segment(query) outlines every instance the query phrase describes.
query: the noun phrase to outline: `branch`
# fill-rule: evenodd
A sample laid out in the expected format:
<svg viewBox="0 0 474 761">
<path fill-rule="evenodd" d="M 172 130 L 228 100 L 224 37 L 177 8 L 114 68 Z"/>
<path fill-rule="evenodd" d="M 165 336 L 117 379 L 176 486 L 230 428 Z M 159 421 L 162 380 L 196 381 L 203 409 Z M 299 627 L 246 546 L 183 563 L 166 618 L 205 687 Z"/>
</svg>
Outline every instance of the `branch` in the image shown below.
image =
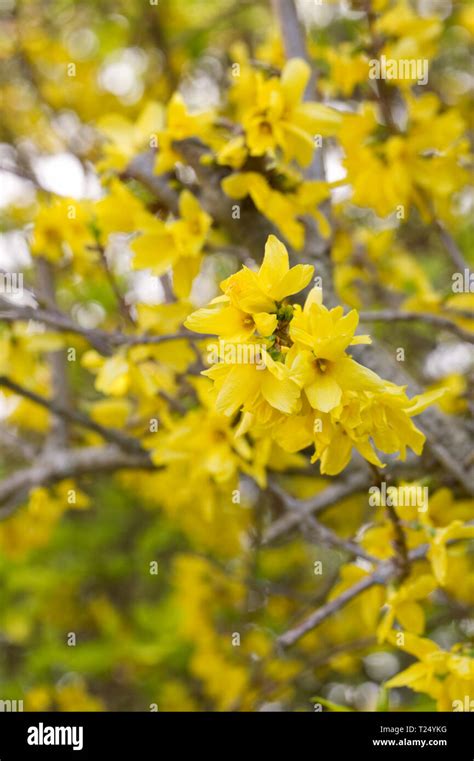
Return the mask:
<svg viewBox="0 0 474 761">
<path fill-rule="evenodd" d="M 30 306 L 14 304 L 6 299 L 0 297 L 0 320 L 9 322 L 30 320 L 40 322 L 52 328 L 61 333 L 71 333 L 79 335 L 86 339 L 98 352 L 105 356 L 112 354 L 111 337 L 109 333 L 96 329 L 87 329 L 70 320 L 68 316 L 58 310 L 51 311 L 41 308 L 35 308 Z"/>
<path fill-rule="evenodd" d="M 386 507 L 387 516 L 392 525 L 394 536 L 393 546 L 395 551 L 395 558 L 392 560 L 396 563 L 398 570 L 398 579 L 401 581 L 409 575 L 410 569 L 409 555 L 405 533 L 403 529 L 402 524 L 394 506 L 387 504 Z M 374 464 L 370 464 L 371 469 L 375 477 L 375 484 L 378 488 L 382 488 L 383 478 L 382 472 Z"/>
<path fill-rule="evenodd" d="M 119 312 L 125 324 L 131 324 L 132 326 L 135 324 L 128 306 L 123 295 L 120 290 L 116 281 L 114 274 L 110 268 L 106 253 L 103 245 L 99 243 L 87 247 L 88 249 L 96 252 L 99 256 L 103 271 L 116 300 Z"/>
<path fill-rule="evenodd" d="M 65 409 L 69 408 L 71 404 L 67 371 L 66 355 L 63 348 L 49 353 L 49 364 L 51 373 L 54 396 L 59 400 L 59 404 Z M 51 263 L 43 258 L 39 258 L 36 263 L 39 293 L 52 304 L 55 305 L 56 301 L 55 274 Z M 52 420 L 52 425 L 47 444 L 54 448 L 67 445 L 68 433 L 67 417 L 55 415 Z"/>
<path fill-rule="evenodd" d="M 37 455 L 37 449 L 27 441 L 17 435 L 6 426 L 2 425 L 0 428 L 0 445 L 5 448 L 8 455 L 17 454 L 24 460 L 29 461 L 33 460 Z"/>
<path fill-rule="evenodd" d="M 392 559 L 380 563 L 374 571 L 347 589 L 338 596 L 321 607 L 299 624 L 278 637 L 276 646 L 288 647 L 294 644 L 305 634 L 319 625 L 331 615 L 344 607 L 347 603 L 366 590 L 376 585 L 385 585 L 389 580 L 397 578 L 399 571 L 396 559 Z M 429 547 L 428 543 L 417 547 L 408 554 L 408 560 L 412 562 L 426 558 Z M 460 540 L 451 540 L 450 545 Z M 473 525 L 474 521 L 470 521 L 467 525 Z"/>
<path fill-rule="evenodd" d="M 105 427 L 97 423 L 83 413 L 72 410 L 63 406 L 54 400 L 47 399 L 27 389 L 8 378 L 4 376 L 0 376 L 0 386 L 8 389 L 14 393 L 23 397 L 49 410 L 58 417 L 68 422 L 77 424 L 93 431 L 97 433 L 107 440 L 119 446 L 126 451 L 136 454 L 146 454 L 146 451 L 137 440 L 124 434 L 120 431 L 115 429 Z"/>
<path fill-rule="evenodd" d="M 412 311 L 405 312 L 389 309 L 359 313 L 360 322 L 415 322 L 417 321 L 445 329 L 453 333 L 463 340 L 470 343 L 474 343 L 474 333 L 464 329 L 448 318 L 435 314 Z M 474 311 L 471 318 L 474 320 Z"/>
<path fill-rule="evenodd" d="M 169 334 L 159 335 L 134 335 L 115 332 L 111 333 L 100 329 L 85 328 L 74 322 L 66 315 L 58 310 L 50 311 L 40 308 L 15 304 L 0 297 L 0 320 L 10 322 L 31 320 L 45 324 L 61 333 L 70 333 L 78 335 L 86 339 L 102 356 L 110 356 L 115 348 L 121 346 L 156 345 L 175 340 L 187 340 L 191 342 L 196 342 L 210 338 L 216 338 L 211 334 L 198 334 L 184 330 Z"/>
<path fill-rule="evenodd" d="M 386 568 L 379 567 L 376 572 L 363 578 L 340 594 L 340 595 L 327 603 L 318 609 L 299 624 L 278 637 L 277 644 L 281 647 L 288 647 L 294 644 L 305 634 L 319 625 L 328 617 L 342 608 L 352 599 L 373 586 L 377 584 L 384 584 L 391 575 L 391 565 L 387 564 Z"/>
<path fill-rule="evenodd" d="M 468 266 L 455 240 L 440 220 L 433 218 L 433 224 L 439 235 L 441 240 L 453 263 L 459 272 L 463 272 Z"/>
<path fill-rule="evenodd" d="M 343 481 L 329 485 L 324 491 L 309 499 L 305 500 L 296 499 L 285 493 L 284 498 L 288 512 L 270 526 L 264 534 L 262 542 L 263 545 L 269 544 L 279 537 L 306 520 L 310 516 L 319 513 L 341 500 L 357 492 L 367 489 L 370 484 L 370 474 L 366 472 L 356 472 Z M 283 493 L 276 484 L 270 482 L 269 489 L 281 497 Z"/>
<path fill-rule="evenodd" d="M 46 460 L 41 460 L 31 467 L 18 470 L 0 483 L 0 519 L 8 518 L 19 504 L 25 501 L 31 489 L 42 486 L 48 486 L 66 479 L 73 478 L 88 474 L 111 472 L 123 469 L 139 469 L 150 470 L 156 468 L 146 453 L 138 454 L 127 453 L 113 445 L 103 447 L 89 447 L 72 450 L 49 452 Z"/>
<path fill-rule="evenodd" d="M 474 464 L 471 460 L 472 452 L 472 444 L 470 431 L 462 421 L 452 419 L 435 407 L 429 407 L 417 419 L 417 426 L 425 433 L 427 440 L 426 445 L 446 472 L 450 474 L 458 483 L 462 485 L 467 494 L 474 494 Z M 423 389 L 383 345 L 374 341 L 371 346 L 363 346 L 355 347 L 354 354 L 358 361 L 381 376 L 386 378 L 400 386 L 408 386 L 414 394 L 422 393 Z"/>
<path fill-rule="evenodd" d="M 304 35 L 298 17 L 294 0 L 272 0 L 272 6 L 279 25 L 282 38 L 284 43 L 285 53 L 287 59 L 298 57 L 308 60 L 307 50 Z"/>
<path fill-rule="evenodd" d="M 355 542 L 349 539 L 344 539 L 311 516 L 307 516 L 305 522 L 314 534 L 317 541 L 341 550 L 356 558 L 362 558 L 371 563 L 377 563 L 377 558 L 371 555 Z"/>
<path fill-rule="evenodd" d="M 156 175 L 153 170 L 155 154 L 152 150 L 147 152 L 137 155 L 130 163 L 121 176 L 121 179 L 134 179 L 138 181 L 148 189 L 156 198 L 160 203 L 176 215 L 179 213 L 179 194 L 171 188 L 168 181 L 169 175 Z"/>
</svg>

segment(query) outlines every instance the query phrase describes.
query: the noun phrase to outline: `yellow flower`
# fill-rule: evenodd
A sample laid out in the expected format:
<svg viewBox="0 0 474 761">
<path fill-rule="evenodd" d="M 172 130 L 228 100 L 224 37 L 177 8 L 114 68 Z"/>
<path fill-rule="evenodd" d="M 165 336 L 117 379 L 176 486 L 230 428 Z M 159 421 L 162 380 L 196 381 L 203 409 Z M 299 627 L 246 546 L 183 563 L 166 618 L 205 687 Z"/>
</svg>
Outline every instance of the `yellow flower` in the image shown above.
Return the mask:
<svg viewBox="0 0 474 761">
<path fill-rule="evenodd" d="M 216 399 L 216 409 L 223 414 L 231 416 L 241 409 L 254 413 L 259 421 L 263 422 L 278 419 L 274 411 L 290 414 L 296 410 L 301 390 L 291 376 L 291 370 L 281 362 L 275 361 L 265 352 L 265 366 L 262 370 L 254 364 L 236 364 L 218 363 L 202 373 L 214 381 L 217 394 Z"/>
<path fill-rule="evenodd" d="M 435 535 L 430 544 L 427 556 L 431 563 L 434 575 L 440 584 L 444 586 L 446 584 L 448 561 L 447 543 L 454 540 L 474 538 L 474 526 L 465 526 L 461 520 L 455 520 L 448 525 L 435 531 Z"/>
<path fill-rule="evenodd" d="M 201 138 L 206 142 L 211 130 L 213 118 L 213 113 L 205 112 L 197 114 L 189 114 L 186 106 L 180 94 L 175 92 L 167 107 L 166 118 L 166 128 L 158 132 L 158 153 L 155 165 L 155 170 L 158 175 L 174 169 L 176 162 L 180 160 L 180 156 L 173 146 L 173 142 L 183 140 L 190 137 L 196 137 Z"/>
<path fill-rule="evenodd" d="M 59 710 L 64 712 L 71 711 L 96 712 L 104 710 L 104 706 L 102 700 L 90 694 L 87 689 L 87 686 L 82 678 L 76 678 L 75 680 L 57 687 L 55 691 L 55 695 Z"/>
<path fill-rule="evenodd" d="M 344 387 L 341 400 L 338 406 L 332 409 L 329 416 L 319 415 L 315 422 L 320 421 L 321 430 L 315 429 L 315 454 L 312 461 L 320 459 L 321 472 L 330 475 L 336 475 L 348 464 L 353 446 L 365 459 L 380 467 L 384 466 L 372 448 L 371 439 L 376 448 L 386 453 L 398 453 L 399 459 L 405 459 L 408 445 L 417 454 L 421 453 L 425 439 L 424 434 L 415 427 L 410 418 L 418 414 L 436 399 L 439 392 L 431 392 L 409 399 L 402 388 L 381 379 L 375 374 L 350 359 L 347 362 L 348 372 L 345 380 L 342 372 L 337 378 Z"/>
<path fill-rule="evenodd" d="M 156 132 L 163 127 L 163 107 L 159 103 L 147 102 L 138 117 L 135 121 L 127 119 L 124 115 L 116 113 L 107 114 L 98 121 L 97 128 L 108 139 L 104 146 L 104 158 L 98 165 L 99 172 L 110 168 L 121 172 L 131 159 L 135 157 L 138 152 L 146 148 L 150 148 L 152 139 Z"/>
<path fill-rule="evenodd" d="M 330 78 L 323 82 L 325 90 L 333 94 L 341 94 L 346 97 L 350 96 L 357 85 L 367 81 L 369 74 L 369 62 L 366 54 L 354 52 L 354 45 L 351 43 L 342 43 L 337 46 L 337 50 L 331 47 L 326 47 L 323 51 L 330 65 Z"/>
<path fill-rule="evenodd" d="M 314 134 L 324 135 L 333 134 L 339 129 L 340 115 L 329 107 L 313 102 L 303 102 L 303 95 L 310 76 L 310 67 L 303 59 L 295 58 L 287 62 L 279 80 L 275 77 L 265 80 L 260 71 L 252 81 L 254 99 L 252 105 L 244 113 L 242 119 L 250 154 L 254 156 L 263 156 L 267 151 L 274 152 L 278 147 L 282 150 L 285 160 L 290 161 L 294 159 L 302 166 L 307 166 L 311 161 L 314 151 Z"/>
<path fill-rule="evenodd" d="M 201 251 L 212 223 L 211 217 L 201 207 L 195 196 L 190 192 L 186 190 L 181 193 L 179 201 L 179 208 L 180 218 L 172 226 L 173 236 L 175 240 L 175 244 L 179 255 L 190 256 L 195 256 Z"/>
<path fill-rule="evenodd" d="M 244 136 L 240 135 L 226 141 L 223 147 L 218 152 L 216 157 L 218 164 L 231 167 L 237 169 L 241 167 L 246 160 L 248 151 L 245 145 L 245 141 Z"/>
<path fill-rule="evenodd" d="M 329 197 L 329 185 L 321 181 L 310 181 L 300 182 L 295 191 L 286 193 L 280 192 L 272 188 L 264 176 L 255 172 L 240 172 L 227 176 L 222 182 L 223 191 L 232 198 L 241 199 L 249 195 L 260 212 L 275 224 L 294 248 L 298 250 L 303 247 L 305 234 L 304 226 L 298 218 L 306 214 L 311 215 L 318 224 L 323 237 L 328 237 L 330 233 L 330 228 L 324 215 L 317 209 L 317 205 Z"/>
<path fill-rule="evenodd" d="M 406 0 L 400 0 L 377 20 L 375 26 L 377 32 L 390 37 L 394 40 L 386 44 L 381 51 L 388 58 L 400 59 L 399 58 L 411 59 L 432 57 L 436 50 L 436 43 L 443 29 L 443 24 L 439 18 L 425 16 L 421 17 L 414 12 Z"/>
<path fill-rule="evenodd" d="M 284 245 L 275 236 L 270 235 L 267 240 L 263 262 L 257 273 L 245 267 L 240 271 L 221 282 L 220 286 L 225 294 L 214 299 L 209 307 L 200 309 L 188 317 L 184 324 L 192 331 L 206 333 L 214 333 L 228 340 L 241 341 L 251 337 L 257 331 L 263 336 L 270 336 L 277 327 L 279 306 L 286 297 L 304 288 L 311 279 L 314 269 L 311 265 L 300 265 L 290 268 L 288 253 Z"/>
<path fill-rule="evenodd" d="M 287 356 L 287 361 L 298 374 L 298 379 L 312 407 L 323 412 L 328 412 L 336 407 L 341 400 L 343 386 L 354 387 L 354 383 L 360 385 L 360 375 L 364 373 L 365 388 L 372 379 L 372 375 L 346 355 L 345 350 L 350 345 L 370 343 L 369 336 L 353 336 L 359 321 L 355 309 L 343 317 L 342 306 L 329 310 L 322 304 L 322 290 L 314 287 L 307 298 L 303 310 L 297 304 L 294 308 L 293 318 L 290 324 L 290 336 L 294 343 Z"/>
<path fill-rule="evenodd" d="M 25 696 L 25 700 L 26 710 L 31 712 L 44 711 L 48 710 L 52 702 L 52 691 L 49 686 L 40 684 L 28 690 Z"/>
<path fill-rule="evenodd" d="M 125 425 L 131 410 L 131 405 L 129 401 L 125 399 L 101 399 L 93 404 L 91 410 L 91 416 L 93 420 L 104 426 L 108 427 L 123 428 Z"/>
<path fill-rule="evenodd" d="M 109 184 L 107 195 L 97 202 L 94 206 L 95 223 L 100 233 L 106 237 L 113 233 L 131 233 L 145 225 L 153 222 L 154 218 L 145 208 L 142 202 L 118 179 L 114 178 Z M 126 214 L 123 213 L 126 208 Z"/>
<path fill-rule="evenodd" d="M 158 444 L 154 449 L 152 455 L 153 462 L 157 465 L 167 465 L 185 461 L 190 469 L 190 477 L 195 477 L 194 472 L 197 468 L 218 483 L 227 482 L 236 476 L 243 460 L 250 460 L 252 453 L 250 446 L 243 439 L 236 439 L 228 418 L 209 409 L 203 410 L 192 410 L 178 423 L 174 423 L 172 429 L 158 436 Z"/>
<path fill-rule="evenodd" d="M 245 267 L 220 284 L 224 294 L 188 317 L 185 324 L 192 331 L 217 334 L 220 339 L 211 368 L 203 373 L 214 381 L 217 411 L 228 416 L 242 413 L 236 435 L 253 434 L 258 436 L 271 428 L 273 436 L 283 450 L 294 453 L 314 442 L 315 454 L 311 461 L 320 460 L 321 473 L 336 475 L 349 463 L 353 447 L 372 464 L 383 466 L 373 447 L 405 458 L 408 445 L 419 455 L 426 439 L 410 420 L 440 395 L 441 391 L 432 391 L 410 400 L 402 388 L 384 380 L 358 363 L 345 352 L 348 346 L 371 342 L 368 336 L 354 336 L 359 318 L 355 310 L 344 316 L 342 306 L 329 310 L 323 305 L 320 289 L 312 289 L 303 307 L 286 303 L 285 298 L 307 286 L 314 269 L 305 264 L 290 269 L 287 249 L 273 236 L 269 236 L 262 265 L 257 273 Z M 242 358 L 258 348 L 258 362 Z"/>
<path fill-rule="evenodd" d="M 448 414 L 459 414 L 465 411 L 467 407 L 467 401 L 465 396 L 467 389 L 467 382 L 465 377 L 458 373 L 450 373 L 428 387 L 433 390 L 442 389 L 445 394 L 438 400 L 438 404 L 443 411 Z"/>
<path fill-rule="evenodd" d="M 62 198 L 49 205 L 41 205 L 35 217 L 31 247 L 32 255 L 42 256 L 52 262 L 59 262 L 67 252 L 76 256 L 86 256 L 85 248 L 94 242 L 89 226 L 91 219 L 91 213 L 90 204 L 69 198 Z"/>
<path fill-rule="evenodd" d="M 275 312 L 277 308 L 277 303 L 282 301 L 288 296 L 298 292 L 308 284 L 312 276 L 314 269 L 311 265 L 298 264 L 290 269 L 288 253 L 285 247 L 274 235 L 270 235 L 267 240 L 263 262 L 257 274 L 245 267 L 221 283 L 221 288 L 228 297 L 233 305 L 249 313 L 270 312 Z"/>
<path fill-rule="evenodd" d="M 251 197 L 257 209 L 277 226 L 291 245 L 298 250 L 302 248 L 304 241 L 304 225 L 296 218 L 300 211 L 292 200 L 289 194 L 284 194 L 272 189 L 264 176 L 255 172 L 243 172 L 233 174 L 225 178 L 222 182 L 222 187 L 225 193 L 234 199 L 243 199 L 247 194 Z"/>
<path fill-rule="evenodd" d="M 443 217 L 448 215 L 451 196 L 468 182 L 468 173 L 462 162 L 468 154 L 468 146 L 465 138 L 466 126 L 462 118 L 454 108 L 441 112 L 442 105 L 437 96 L 431 93 L 419 97 L 407 96 L 408 122 L 405 134 L 393 135 L 381 141 L 377 133 L 379 128 L 375 108 L 365 103 L 360 113 L 344 115 L 339 137 L 346 155 L 344 163 L 352 189 L 352 199 L 355 204 L 372 207 L 381 217 L 397 211 L 402 206 L 415 204 L 424 220 L 430 222 L 433 213 L 427 200 L 431 200 L 435 212 Z"/>
<path fill-rule="evenodd" d="M 459 653 L 460 645 L 454 645 L 450 652 L 443 650 L 435 643 L 428 639 L 420 638 L 407 632 L 399 633 L 391 632 L 389 636 L 390 641 L 417 658 L 418 662 L 412 665 L 386 682 L 385 686 L 389 688 L 402 687 L 408 687 L 417 692 L 426 693 L 437 701 L 438 711 L 467 710 L 463 707 L 467 695 L 468 699 L 473 695 L 474 683 L 474 658 Z M 461 707 L 457 707 L 457 703 L 461 703 Z"/>
<path fill-rule="evenodd" d="M 198 274 L 201 261 L 200 255 L 213 220 L 201 207 L 193 194 L 186 190 L 181 193 L 179 201 L 180 219 L 164 222 L 149 215 L 142 227 L 142 235 L 131 244 L 134 252 L 133 267 L 136 269 L 151 268 L 155 275 L 163 275 L 171 266 L 173 270 L 173 287 L 177 296 L 184 298 L 188 296 L 194 277 Z"/>
<path fill-rule="evenodd" d="M 430 575 L 423 575 L 415 579 L 407 581 L 395 591 L 389 592 L 387 603 L 387 611 L 377 630 L 378 643 L 384 642 L 396 619 L 405 630 L 418 635 L 423 633 L 425 626 L 425 617 L 423 607 L 416 601 L 425 599 L 436 587 L 435 579 Z"/>
</svg>

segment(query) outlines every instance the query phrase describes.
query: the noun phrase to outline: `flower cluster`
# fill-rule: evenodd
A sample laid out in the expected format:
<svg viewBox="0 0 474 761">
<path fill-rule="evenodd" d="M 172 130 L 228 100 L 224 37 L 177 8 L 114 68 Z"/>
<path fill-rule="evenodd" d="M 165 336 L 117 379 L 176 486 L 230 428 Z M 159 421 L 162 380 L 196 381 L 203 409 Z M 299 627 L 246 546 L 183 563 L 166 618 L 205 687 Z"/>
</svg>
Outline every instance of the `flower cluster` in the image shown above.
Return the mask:
<svg viewBox="0 0 474 761">
<path fill-rule="evenodd" d="M 265 366 L 263 370 L 255 365 L 232 362 L 232 352 L 225 352 L 226 360 L 218 362 L 204 372 L 214 383 L 216 410 L 230 417 L 239 415 L 237 435 L 268 430 L 285 451 L 296 452 L 314 444 L 313 461 L 319 460 L 322 474 L 336 475 L 349 463 L 354 447 L 369 463 L 383 467 L 376 450 L 405 458 L 407 446 L 420 455 L 425 439 L 424 434 L 416 428 L 411 419 L 435 399 L 441 392 L 432 392 L 409 399 L 403 388 L 385 380 L 356 361 L 347 351 L 350 346 L 371 343 L 367 335 L 355 335 L 359 314 L 354 310 L 345 315 L 341 306 L 329 310 L 322 304 L 322 290 L 317 287 L 310 290 L 303 307 L 287 299 L 307 287 L 313 276 L 313 266 L 300 264 L 290 268 L 287 250 L 277 238 L 271 235 L 267 241 L 263 263 L 257 273 L 245 267 L 221 283 L 223 294 L 189 316 L 185 323 L 190 330 L 218 335 L 221 346 L 230 343 L 257 343 L 263 347 Z"/>
</svg>

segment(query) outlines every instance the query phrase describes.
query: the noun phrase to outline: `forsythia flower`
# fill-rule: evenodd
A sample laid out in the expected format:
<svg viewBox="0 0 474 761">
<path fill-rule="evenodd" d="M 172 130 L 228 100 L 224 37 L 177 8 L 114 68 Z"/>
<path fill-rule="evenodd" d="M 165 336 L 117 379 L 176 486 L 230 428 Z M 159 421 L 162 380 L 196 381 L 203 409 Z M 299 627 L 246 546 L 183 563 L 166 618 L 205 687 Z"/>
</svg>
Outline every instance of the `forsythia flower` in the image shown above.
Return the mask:
<svg viewBox="0 0 474 761">
<path fill-rule="evenodd" d="M 401 646 L 404 650 L 417 658 L 418 662 L 392 678 L 384 685 L 389 688 L 400 687 L 408 687 L 417 692 L 426 693 L 437 701 L 438 711 L 466 710 L 458 707 L 457 703 L 464 704 L 466 696 L 472 696 L 474 692 L 474 659 L 459 652 L 459 646 L 455 645 L 450 651 L 443 650 L 432 640 L 420 638 L 407 632 L 399 633 L 393 632 L 390 636 L 391 641 L 398 644 L 397 634 L 403 637 Z"/>
<path fill-rule="evenodd" d="M 353 203 L 371 207 L 382 217 L 396 211 L 401 206 L 416 205 L 425 220 L 429 221 L 432 213 L 425 200 L 426 195 L 431 196 L 437 212 L 446 217 L 451 197 L 468 182 L 468 173 L 462 162 L 467 154 L 467 144 L 463 136 L 467 126 L 454 108 L 440 113 L 441 104 L 436 95 L 430 93 L 419 97 L 407 96 L 408 122 L 406 133 L 393 135 L 382 141 L 376 136 L 379 129 L 375 109 L 366 103 L 360 113 L 344 115 L 339 137 L 346 155 L 344 162 L 353 191 Z"/>
<path fill-rule="evenodd" d="M 303 102 L 303 95 L 310 77 L 310 67 L 304 60 L 296 58 L 288 61 L 284 67 L 280 78 L 272 77 L 265 79 L 262 72 L 248 72 L 243 82 L 237 83 L 234 98 L 239 103 L 240 116 L 245 132 L 247 145 L 251 156 L 262 156 L 268 152 L 274 153 L 279 147 L 286 161 L 296 160 L 301 166 L 307 166 L 311 161 L 314 151 L 314 134 L 328 135 L 333 134 L 339 129 L 340 115 L 329 107 L 310 101 Z"/>
<path fill-rule="evenodd" d="M 422 634 L 425 627 L 425 617 L 423 609 L 417 600 L 424 600 L 436 587 L 436 583 L 433 577 L 429 575 L 422 575 L 416 579 L 407 581 L 395 591 L 389 593 L 387 605 L 388 609 L 377 630 L 377 636 L 380 643 L 384 642 L 396 618 L 404 629 L 416 634 Z"/>
<path fill-rule="evenodd" d="M 35 219 L 31 247 L 32 254 L 43 257 L 52 262 L 59 262 L 67 251 L 77 257 L 84 254 L 85 247 L 94 242 L 88 224 L 90 220 L 90 216 L 87 203 L 81 202 L 68 198 L 64 198 L 49 205 L 40 205 Z"/>
<path fill-rule="evenodd" d="M 166 127 L 158 132 L 158 142 L 159 150 L 155 165 L 155 170 L 158 175 L 171 170 L 180 159 L 180 155 L 173 147 L 173 142 L 192 137 L 199 137 L 205 140 L 212 128 L 213 114 L 209 112 L 205 112 L 197 114 L 189 114 L 186 106 L 181 95 L 177 92 L 169 102 L 166 115 Z"/>
<path fill-rule="evenodd" d="M 189 293 L 194 278 L 198 273 L 201 262 L 200 255 L 212 223 L 211 217 L 201 209 L 199 203 L 193 194 L 186 190 L 181 193 L 179 203 L 180 219 L 164 222 L 149 215 L 142 228 L 142 235 L 131 244 L 134 251 L 133 268 L 138 269 L 151 268 L 155 275 L 162 275 L 171 265 L 173 269 L 173 287 L 176 294 L 181 297 L 186 297 Z"/>
<path fill-rule="evenodd" d="M 308 285 L 313 273 L 313 266 L 300 264 L 290 269 L 288 253 L 283 244 L 275 236 L 270 235 L 266 243 L 264 259 L 257 274 L 246 267 L 222 282 L 220 286 L 225 295 L 218 297 L 210 303 L 216 306 L 201 309 L 189 316 L 184 325 L 195 332 L 212 333 L 223 336 L 228 340 L 241 340 L 252 335 L 257 331 L 263 336 L 270 336 L 277 327 L 279 305 L 286 297 L 299 291 Z"/>
<path fill-rule="evenodd" d="M 384 380 L 358 363 L 346 353 L 348 346 L 371 342 L 368 336 L 354 336 L 359 318 L 355 310 L 344 316 L 341 306 L 329 311 L 322 303 L 321 289 L 314 288 L 307 297 L 304 307 L 287 303 L 287 297 L 307 286 L 313 272 L 312 266 L 298 265 L 290 269 L 287 250 L 274 236 L 269 236 L 262 265 L 257 273 L 246 267 L 220 284 L 224 294 L 187 318 L 185 325 L 191 330 L 221 336 L 220 360 L 203 373 L 215 382 L 217 411 L 228 416 L 241 415 L 238 433 L 272 430 L 275 439 L 283 449 L 294 453 L 314 443 L 315 451 L 313 461 L 320 460 L 321 472 L 334 476 L 347 465 L 354 447 L 371 463 L 383 466 L 373 447 L 387 453 L 397 453 L 403 460 L 408 445 L 417 453 L 421 453 L 425 437 L 410 420 L 442 393 L 433 391 L 410 400 L 402 388 Z M 249 352 L 228 351 L 226 344 L 242 344 Z"/>
<path fill-rule="evenodd" d="M 108 169 L 123 170 L 131 159 L 141 150 L 150 146 L 152 139 L 156 132 L 163 124 L 163 107 L 157 103 L 150 102 L 145 105 L 136 121 L 131 121 L 121 114 L 111 113 L 106 115 L 99 120 L 97 126 L 107 139 L 104 148 L 104 158 L 98 165 L 99 172 Z"/>
<path fill-rule="evenodd" d="M 392 40 L 383 47 L 382 52 L 387 58 L 396 59 L 423 58 L 432 57 L 436 51 L 437 41 L 442 32 L 443 26 L 441 20 L 435 17 L 420 16 L 412 9 L 406 0 L 400 0 L 376 21 L 375 27 L 378 33 L 389 36 Z M 396 83 L 403 84 L 403 79 Z"/>
<path fill-rule="evenodd" d="M 474 526 L 463 525 L 462 520 L 456 520 L 446 526 L 436 530 L 435 535 L 430 545 L 427 555 L 431 563 L 435 577 L 441 585 L 445 585 L 447 578 L 448 556 L 446 544 L 450 541 L 454 540 L 474 538 Z"/>
<path fill-rule="evenodd" d="M 322 235 L 327 238 L 331 232 L 325 216 L 315 207 L 329 196 L 329 187 L 327 183 L 320 181 L 310 181 L 302 182 L 294 192 L 283 193 L 273 189 L 263 175 L 255 172 L 239 172 L 226 177 L 222 182 L 223 190 L 232 198 L 241 199 L 249 195 L 258 210 L 278 227 L 285 236 L 290 244 L 297 250 L 301 249 L 304 243 L 304 225 L 296 218 L 305 214 L 310 214 L 318 224 Z"/>
</svg>

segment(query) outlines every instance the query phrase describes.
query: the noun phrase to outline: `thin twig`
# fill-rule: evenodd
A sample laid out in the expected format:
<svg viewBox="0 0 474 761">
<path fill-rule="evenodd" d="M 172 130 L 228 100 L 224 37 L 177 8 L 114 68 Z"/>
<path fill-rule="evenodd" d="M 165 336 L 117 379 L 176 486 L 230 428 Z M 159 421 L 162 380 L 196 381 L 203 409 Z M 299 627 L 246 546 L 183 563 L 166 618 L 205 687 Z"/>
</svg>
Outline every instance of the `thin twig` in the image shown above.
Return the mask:
<svg viewBox="0 0 474 761">
<path fill-rule="evenodd" d="M 465 269 L 469 268 L 455 240 L 440 220 L 435 218 L 433 221 L 433 225 L 439 234 L 440 238 L 454 265 L 459 272 L 464 272 Z"/>
<path fill-rule="evenodd" d="M 63 348 L 49 353 L 48 357 L 51 374 L 53 392 L 61 407 L 66 410 L 71 406 L 67 368 L 66 355 Z M 51 263 L 43 258 L 38 258 L 36 264 L 39 293 L 50 303 L 56 305 L 55 273 Z M 46 445 L 55 448 L 67 446 L 68 438 L 68 418 L 63 415 L 53 415 L 51 430 Z"/>
<path fill-rule="evenodd" d="M 11 322 L 16 321 L 33 321 L 40 322 L 62 333 L 70 333 L 79 335 L 85 339 L 100 353 L 105 356 L 112 354 L 114 348 L 121 346 L 156 345 L 175 340 L 187 340 L 191 342 L 197 342 L 216 337 L 212 334 L 201 334 L 189 332 L 185 330 L 178 331 L 174 333 L 161 335 L 127 334 L 116 332 L 109 332 L 95 328 L 84 328 L 73 321 L 66 315 L 58 310 L 51 311 L 24 305 L 18 305 L 0 297 L 0 320 Z"/>
<path fill-rule="evenodd" d="M 127 323 L 133 325 L 135 324 L 129 308 L 119 288 L 114 275 L 109 265 L 104 247 L 98 242 L 92 246 L 87 246 L 88 249 L 98 253 L 104 273 L 117 302 L 119 313 L 126 324 Z"/>
<path fill-rule="evenodd" d="M 318 626 L 331 615 L 339 611 L 349 602 L 360 594 L 376 585 L 385 585 L 389 580 L 398 578 L 399 571 L 396 559 L 391 559 L 387 561 L 382 561 L 373 572 L 364 577 L 332 600 L 326 603 L 297 625 L 278 637 L 277 646 L 285 648 L 294 644 L 305 634 Z M 424 544 L 417 547 L 408 553 L 409 563 L 426 558 L 430 545 Z M 453 544 L 460 540 L 451 540 L 448 545 Z M 473 525 L 474 521 L 470 521 L 466 525 Z"/>
<path fill-rule="evenodd" d="M 262 544 L 267 545 L 301 523 L 310 515 L 316 515 L 341 500 L 365 489 L 370 485 L 370 475 L 364 471 L 354 473 L 345 480 L 338 483 L 331 484 L 325 489 L 314 497 L 304 500 L 297 499 L 285 494 L 285 502 L 288 509 L 287 513 L 273 523 L 264 534 Z M 282 492 L 275 483 L 271 482 L 268 488 L 281 497 Z"/>
<path fill-rule="evenodd" d="M 99 473 L 112 472 L 123 469 L 137 469 L 152 470 L 156 468 L 146 453 L 135 453 L 125 452 L 114 445 L 108 445 L 104 447 L 87 447 L 70 450 L 50 451 L 47 457 L 39 460 L 30 467 L 18 470 L 7 478 L 0 482 L 0 519 L 4 519 L 10 516 L 18 506 L 22 504 L 28 496 L 31 489 L 42 486 L 48 486 L 66 479 L 73 479 L 83 475 L 88 475 Z"/>
<path fill-rule="evenodd" d="M 380 322 L 420 322 L 447 330 L 456 335 L 463 340 L 470 343 L 474 343 L 474 334 L 463 328 L 448 318 L 435 314 L 412 311 L 406 311 L 406 312 L 388 309 L 378 311 L 360 312 L 359 317 L 361 323 Z M 474 320 L 474 311 L 471 318 Z"/>
<path fill-rule="evenodd" d="M 83 413 L 65 407 L 61 404 L 52 399 L 47 399 L 24 387 L 5 376 L 0 376 L 0 387 L 8 389 L 14 393 L 23 397 L 47 409 L 58 417 L 86 428 L 93 431 L 101 436 L 105 439 L 116 444 L 126 451 L 137 453 L 146 454 L 146 450 L 144 450 L 137 439 L 130 437 L 115 429 L 104 427 L 93 420 Z"/>
<path fill-rule="evenodd" d="M 394 561 L 398 568 L 398 575 L 400 582 L 409 575 L 410 569 L 409 557 L 406 537 L 398 515 L 393 505 L 387 503 L 386 508 L 388 518 L 392 525 L 394 533 L 393 545 L 395 552 L 395 556 Z M 381 472 L 374 464 L 370 463 L 370 467 L 375 476 L 375 485 L 380 489 L 383 482 L 383 477 Z"/>
</svg>

